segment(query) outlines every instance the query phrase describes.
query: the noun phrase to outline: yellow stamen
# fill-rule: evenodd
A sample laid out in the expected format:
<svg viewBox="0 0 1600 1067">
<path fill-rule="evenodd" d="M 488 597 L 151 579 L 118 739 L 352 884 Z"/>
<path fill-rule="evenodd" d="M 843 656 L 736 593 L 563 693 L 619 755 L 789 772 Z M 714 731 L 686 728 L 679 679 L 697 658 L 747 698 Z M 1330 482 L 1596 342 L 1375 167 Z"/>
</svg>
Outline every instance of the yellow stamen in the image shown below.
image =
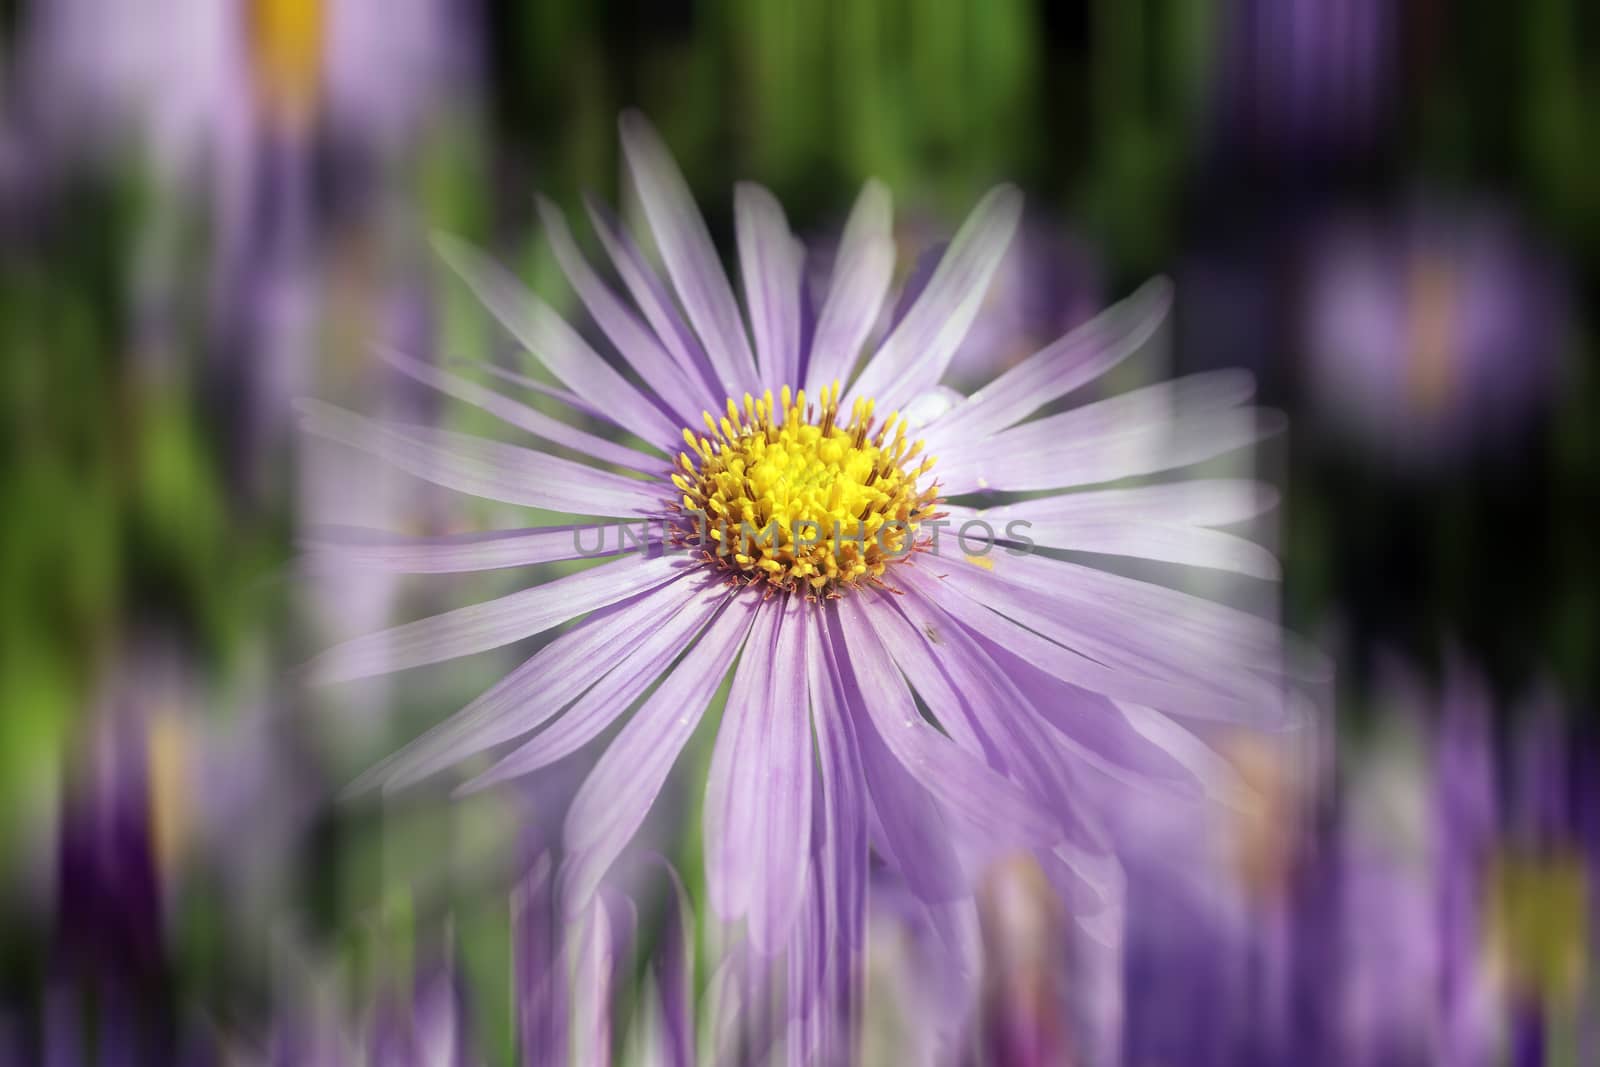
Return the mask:
<svg viewBox="0 0 1600 1067">
<path fill-rule="evenodd" d="M 841 389 L 837 382 L 821 391 L 818 412 L 808 411 L 806 393 L 782 386 L 776 410 L 770 390 L 758 400 L 745 394 L 742 407 L 729 397 L 726 419 L 705 412 L 706 436 L 683 431 L 688 447 L 671 482 L 680 489 L 686 514 L 678 534 L 681 544 L 699 547 L 740 586 L 763 581 L 774 589 L 832 598 L 861 583 L 881 585 L 886 568 L 916 550 L 919 525 L 931 518 L 938 498 L 937 484 L 919 489 L 919 480 L 932 468 L 932 459 L 919 459 L 923 442 L 906 443 L 906 423 L 895 413 L 877 425 L 872 401 L 856 402 L 849 424 L 839 424 Z"/>
</svg>

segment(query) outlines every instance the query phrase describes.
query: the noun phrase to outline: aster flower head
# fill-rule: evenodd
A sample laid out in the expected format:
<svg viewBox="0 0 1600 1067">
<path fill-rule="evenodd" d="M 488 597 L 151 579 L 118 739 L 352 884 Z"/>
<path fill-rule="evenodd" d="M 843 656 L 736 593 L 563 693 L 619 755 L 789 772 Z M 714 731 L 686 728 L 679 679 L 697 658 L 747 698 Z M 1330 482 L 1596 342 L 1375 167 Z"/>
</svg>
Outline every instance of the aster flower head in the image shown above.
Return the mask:
<svg viewBox="0 0 1600 1067">
<path fill-rule="evenodd" d="M 17 884 L 34 900 L 50 949 L 40 983 L 46 1005 L 36 1032 L 24 1028 L 0 1038 L 0 1063 L 88 1063 L 87 1047 L 129 1063 L 213 1064 L 207 1034 L 159 1021 L 184 1016 L 172 977 L 183 956 L 174 918 L 199 901 L 211 909 L 220 939 L 234 962 L 246 958 L 253 943 L 235 934 L 256 927 L 283 887 L 277 879 L 305 824 L 310 781 L 301 766 L 289 770 L 278 717 L 255 705 L 225 712 L 191 651 L 160 628 L 141 623 L 120 633 L 109 654 L 94 664 L 99 676 L 65 757 L 58 818 L 47 825 L 51 838 L 37 856 L 18 849 Z M 7 1037 L 15 1037 L 21 1050 L 9 1060 Z"/>
<path fill-rule="evenodd" d="M 1569 321 L 1569 300 L 1561 266 L 1506 213 L 1424 200 L 1389 218 L 1339 218 L 1321 228 L 1310 245 L 1301 332 L 1311 393 L 1323 422 L 1342 437 L 1413 466 L 1424 467 L 1517 439 L 1548 410 L 1562 378 L 1561 363 Z"/>
<path fill-rule="evenodd" d="M 1383 665 L 1375 690 L 1373 735 L 1344 738 L 1324 769 L 1300 777 L 1321 782 L 1301 800 L 1262 805 L 1264 817 L 1293 821 L 1276 894 L 1262 896 L 1252 869 L 1242 881 L 1206 873 L 1203 845 L 1218 835 L 1184 818 L 1166 833 L 1145 833 L 1145 854 L 1129 862 L 1127 1062 L 1352 1064 L 1546 1062 L 1539 1048 L 1594 1049 L 1600 1030 L 1576 1005 L 1593 998 L 1600 839 L 1595 836 L 1600 793 L 1576 771 L 1593 763 L 1593 751 L 1548 695 L 1510 715 L 1497 707 L 1484 677 L 1453 656 L 1438 686 L 1399 661 Z M 1256 837 L 1254 827 L 1224 827 L 1234 837 Z"/>
<path fill-rule="evenodd" d="M 459 85 L 468 68 L 467 21 L 458 6 L 436 0 L 57 0 L 35 6 L 24 26 L 24 90 L 41 133 L 53 141 L 136 143 L 168 175 L 186 177 L 208 166 L 232 167 L 230 157 L 249 152 L 252 138 L 272 131 L 301 137 L 326 124 L 339 135 L 382 153 L 399 148 L 437 104 L 440 94 Z"/>
<path fill-rule="evenodd" d="M 457 715 L 374 769 L 363 782 L 398 788 L 522 738 L 466 788 L 479 788 L 551 765 L 621 723 L 568 810 L 558 898 L 582 909 L 633 836 L 725 679 L 731 679 L 705 786 L 706 876 L 712 911 L 743 929 L 756 958 L 787 958 L 799 1017 L 825 1019 L 805 1039 L 821 1049 L 855 1016 L 869 851 L 930 908 L 964 897 L 984 858 L 1025 848 L 1080 921 L 1115 940 L 1116 864 L 1081 791 L 1102 779 L 1197 795 L 1199 742 L 1176 718 L 1276 721 L 1281 705 L 1278 630 L 1269 622 L 1189 594 L 1030 550 L 1037 545 L 1272 577 L 1272 558 L 1249 540 L 1218 530 L 1270 507 L 1270 493 L 1250 481 L 1219 479 L 1061 491 L 1159 474 L 1248 446 L 1273 423 L 1246 405 L 1249 381 L 1225 374 L 1182 380 L 1031 419 L 1150 340 L 1169 299 L 1159 282 L 965 398 L 939 386 L 1018 224 L 1021 196 L 1008 186 L 987 194 L 883 336 L 870 337 L 890 287 L 894 251 L 888 191 L 872 181 L 854 205 L 826 292 L 813 308 L 802 285 L 804 253 L 768 191 L 743 183 L 734 197 L 743 310 L 683 179 L 653 128 L 631 114 L 622 119 L 623 151 L 666 275 L 662 278 L 618 219 L 594 203 L 589 213 L 628 300 L 584 258 L 559 211 L 540 205 L 553 253 L 621 364 L 612 363 L 504 271 L 456 240 L 440 240 L 443 257 L 560 384 L 518 381 L 638 440 L 624 445 L 476 383 L 392 352 L 397 367 L 543 441 L 528 448 L 425 427 L 381 423 L 320 404 L 303 406 L 308 429 L 385 458 L 424 480 L 492 500 L 601 520 L 611 532 L 595 550 L 595 522 L 417 540 L 346 532 L 313 538 L 311 548 L 351 566 L 412 573 L 468 572 L 610 555 L 591 568 L 334 647 L 311 664 L 312 679 L 330 682 L 373 676 L 489 650 L 573 623 Z M 994 494 L 1043 494 L 1010 504 Z"/>
<path fill-rule="evenodd" d="M 188 879 L 196 869 L 226 888 L 224 912 L 254 920 L 280 887 L 273 880 L 308 818 L 308 800 L 279 802 L 263 813 L 262 798 L 280 792 L 302 795 L 316 791 L 307 768 L 293 763 L 275 715 L 254 700 L 237 709 L 220 707 L 191 654 L 165 633 L 141 631 L 123 641 L 105 667 L 94 702 L 85 709 L 85 736 L 73 747 L 62 794 L 55 887 L 63 941 L 75 952 L 81 944 L 91 958 L 146 965 L 160 957 L 165 922 L 173 904 L 194 890 Z"/>
<path fill-rule="evenodd" d="M 1595 836 L 1597 793 L 1580 769 L 1593 765 L 1594 749 L 1551 687 L 1499 706 L 1485 677 L 1459 654 L 1451 654 L 1436 685 L 1409 667 L 1392 663 L 1380 678 L 1379 697 L 1395 728 L 1362 756 L 1345 801 L 1340 907 L 1345 930 L 1337 980 L 1344 1005 L 1360 1009 L 1345 1033 L 1368 1049 L 1410 1047 L 1433 1063 L 1546 1062 L 1546 1049 L 1581 1049 L 1579 1060 L 1600 1046 L 1594 1018 L 1575 1006 L 1593 1000 L 1600 853 Z M 1324 970 L 1310 980 L 1329 983 Z"/>
</svg>

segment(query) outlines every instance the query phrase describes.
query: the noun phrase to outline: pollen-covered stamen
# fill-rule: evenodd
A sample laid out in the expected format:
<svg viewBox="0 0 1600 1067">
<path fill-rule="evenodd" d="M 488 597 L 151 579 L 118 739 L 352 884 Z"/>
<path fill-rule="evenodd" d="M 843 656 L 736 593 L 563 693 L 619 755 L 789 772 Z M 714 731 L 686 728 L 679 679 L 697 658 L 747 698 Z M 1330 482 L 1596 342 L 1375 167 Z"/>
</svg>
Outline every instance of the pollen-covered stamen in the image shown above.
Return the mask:
<svg viewBox="0 0 1600 1067">
<path fill-rule="evenodd" d="M 680 517 L 673 534 L 674 544 L 699 548 L 708 561 L 731 571 L 739 584 L 765 582 L 774 589 L 804 592 L 811 596 L 835 596 L 856 582 L 879 583 L 888 565 L 917 549 L 920 524 L 936 518 L 937 483 L 920 490 L 917 482 L 933 468 L 933 457 L 921 458 L 922 441 L 907 442 L 905 421 L 895 413 L 878 422 L 871 399 L 854 403 L 848 423 L 839 418 L 840 386 L 825 387 L 816 406 L 809 404 L 805 392 L 782 388 L 777 407 L 769 390 L 760 399 L 745 394 L 742 406 L 729 398 L 724 416 L 704 413 L 705 433 L 684 429 L 688 451 L 680 454 L 672 481 L 681 494 L 671 507 Z"/>
</svg>

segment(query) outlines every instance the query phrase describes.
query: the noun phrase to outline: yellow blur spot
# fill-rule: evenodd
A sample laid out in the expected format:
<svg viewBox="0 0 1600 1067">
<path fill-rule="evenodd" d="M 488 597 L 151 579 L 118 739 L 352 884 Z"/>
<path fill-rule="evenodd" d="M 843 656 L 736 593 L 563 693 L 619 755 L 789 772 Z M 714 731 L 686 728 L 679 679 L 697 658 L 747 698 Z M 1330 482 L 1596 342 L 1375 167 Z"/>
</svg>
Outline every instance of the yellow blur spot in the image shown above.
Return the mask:
<svg viewBox="0 0 1600 1067">
<path fill-rule="evenodd" d="M 1219 746 L 1248 790 L 1259 802 L 1236 813 L 1232 836 L 1232 868 L 1241 885 L 1256 901 L 1278 900 L 1287 890 L 1296 850 L 1295 828 L 1299 802 L 1284 752 L 1250 735 L 1232 737 Z"/>
<path fill-rule="evenodd" d="M 310 126 L 315 116 L 322 90 L 323 49 L 325 34 L 325 13 L 323 0 L 250 0 L 250 31 L 256 78 L 267 111 L 297 131 Z"/>
<path fill-rule="evenodd" d="M 1502 855 L 1491 869 L 1488 929 L 1489 952 L 1518 991 L 1536 996 L 1542 1003 L 1574 1005 L 1587 983 L 1590 909 L 1588 880 L 1581 857 L 1573 850 L 1536 855 Z"/>
<path fill-rule="evenodd" d="M 159 870 L 164 873 L 171 872 L 181 857 L 189 828 L 187 776 L 187 740 L 183 725 L 177 714 L 162 714 L 152 722 L 147 737 L 149 767 L 148 784 L 153 841 Z"/>
<path fill-rule="evenodd" d="M 1409 393 L 1418 410 L 1427 414 L 1437 413 L 1449 403 L 1455 385 L 1458 341 L 1455 325 L 1458 285 L 1454 269 L 1448 261 L 1430 257 L 1420 262 L 1412 269 L 1411 286 L 1410 359 L 1407 363 L 1407 385 Z"/>
</svg>

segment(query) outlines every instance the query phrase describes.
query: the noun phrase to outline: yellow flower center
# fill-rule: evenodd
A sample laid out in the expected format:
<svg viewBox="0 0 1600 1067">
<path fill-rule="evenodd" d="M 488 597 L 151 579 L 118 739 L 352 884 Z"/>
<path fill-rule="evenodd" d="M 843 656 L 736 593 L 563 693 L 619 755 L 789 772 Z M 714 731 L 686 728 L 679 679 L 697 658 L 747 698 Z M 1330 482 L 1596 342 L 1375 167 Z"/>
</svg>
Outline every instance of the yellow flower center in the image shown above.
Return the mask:
<svg viewBox="0 0 1600 1067">
<path fill-rule="evenodd" d="M 1558 847 L 1544 854 L 1517 848 L 1497 857 L 1490 871 L 1488 903 L 1488 945 L 1492 959 L 1518 992 L 1534 994 L 1546 1002 L 1561 1005 L 1577 1003 L 1593 965 L 1588 957 L 1591 888 L 1581 855 L 1569 848 Z"/>
<path fill-rule="evenodd" d="M 321 93 L 325 12 L 323 0 L 251 0 L 251 35 L 257 81 L 267 106 L 278 118 L 296 128 L 310 125 Z"/>
<path fill-rule="evenodd" d="M 1451 264 L 1436 256 L 1418 262 L 1412 272 L 1413 311 L 1409 326 L 1412 357 L 1407 367 L 1407 386 L 1412 399 L 1422 413 L 1432 415 L 1441 412 L 1450 400 L 1455 385 L 1458 338 L 1454 327 L 1459 285 Z"/>
<path fill-rule="evenodd" d="M 839 422 L 840 387 L 836 382 L 811 406 L 803 389 L 795 394 L 785 385 L 776 407 L 770 390 L 758 399 L 745 394 L 742 408 L 729 398 L 724 418 L 704 413 L 705 433 L 684 429 L 688 452 L 680 453 L 672 480 L 682 496 L 669 507 L 679 517 L 674 526 L 674 545 L 699 548 L 705 560 L 731 572 L 732 585 L 768 582 L 769 591 L 802 591 L 810 598 L 834 598 L 856 583 L 880 584 L 887 566 L 917 550 L 919 524 L 936 518 L 937 484 L 919 490 L 918 481 L 933 468 L 933 458 L 919 459 L 923 442 L 906 442 L 906 422 L 895 413 L 878 423 L 871 400 L 856 401 L 848 423 Z"/>
</svg>

